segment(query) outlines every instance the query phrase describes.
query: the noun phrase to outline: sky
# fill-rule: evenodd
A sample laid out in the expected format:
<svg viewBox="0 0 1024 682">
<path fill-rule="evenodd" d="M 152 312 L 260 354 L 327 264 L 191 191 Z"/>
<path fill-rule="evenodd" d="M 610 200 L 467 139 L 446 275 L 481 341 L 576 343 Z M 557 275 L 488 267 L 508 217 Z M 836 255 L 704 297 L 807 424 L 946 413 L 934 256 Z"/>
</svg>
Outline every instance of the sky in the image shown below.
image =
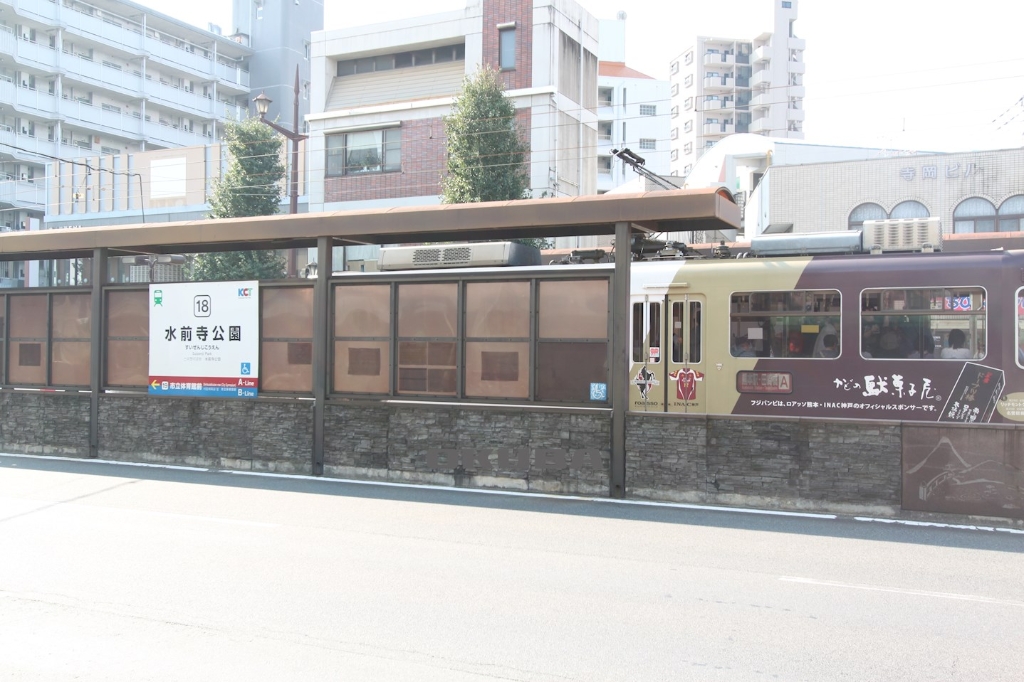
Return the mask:
<svg viewBox="0 0 1024 682">
<path fill-rule="evenodd" d="M 1018 0 L 800 0 L 794 33 L 805 40 L 805 137 L 808 142 L 885 148 L 895 151 L 964 151 L 1024 146 L 1024 55 L 1019 22 L 1024 13 Z M 696 35 L 749 39 L 771 29 L 772 0 L 576 0 L 598 19 L 614 19 L 620 10 L 626 12 L 626 64 L 655 78 L 669 79 L 669 62 L 682 53 Z M 467 0 L 389 0 L 385 16 L 374 3 L 324 0 L 326 29 L 356 26 L 464 8 Z M 156 10 L 206 28 L 208 22 L 231 27 L 231 0 L 138 0 Z"/>
</svg>

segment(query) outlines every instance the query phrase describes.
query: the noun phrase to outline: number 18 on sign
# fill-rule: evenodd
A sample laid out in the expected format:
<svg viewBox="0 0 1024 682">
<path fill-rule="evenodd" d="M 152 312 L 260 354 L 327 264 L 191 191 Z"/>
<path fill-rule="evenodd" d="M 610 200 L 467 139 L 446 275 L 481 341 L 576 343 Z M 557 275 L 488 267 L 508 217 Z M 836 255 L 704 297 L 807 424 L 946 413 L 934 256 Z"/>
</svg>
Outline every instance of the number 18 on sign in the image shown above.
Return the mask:
<svg viewBox="0 0 1024 682">
<path fill-rule="evenodd" d="M 259 390 L 259 290 L 257 281 L 238 282 L 174 283 L 151 284 L 149 292 L 150 330 L 149 393 L 158 395 L 239 398 L 256 398 Z"/>
</svg>

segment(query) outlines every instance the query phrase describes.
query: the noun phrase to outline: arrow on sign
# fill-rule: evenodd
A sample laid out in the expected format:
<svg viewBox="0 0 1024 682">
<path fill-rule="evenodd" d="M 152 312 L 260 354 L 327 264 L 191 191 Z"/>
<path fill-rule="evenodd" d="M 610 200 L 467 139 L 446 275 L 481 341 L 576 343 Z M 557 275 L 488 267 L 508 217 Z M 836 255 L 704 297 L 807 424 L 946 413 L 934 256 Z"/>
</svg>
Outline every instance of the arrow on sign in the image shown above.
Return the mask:
<svg viewBox="0 0 1024 682">
<path fill-rule="evenodd" d="M 154 390 L 159 388 L 161 382 L 154 380 L 150 385 Z"/>
</svg>

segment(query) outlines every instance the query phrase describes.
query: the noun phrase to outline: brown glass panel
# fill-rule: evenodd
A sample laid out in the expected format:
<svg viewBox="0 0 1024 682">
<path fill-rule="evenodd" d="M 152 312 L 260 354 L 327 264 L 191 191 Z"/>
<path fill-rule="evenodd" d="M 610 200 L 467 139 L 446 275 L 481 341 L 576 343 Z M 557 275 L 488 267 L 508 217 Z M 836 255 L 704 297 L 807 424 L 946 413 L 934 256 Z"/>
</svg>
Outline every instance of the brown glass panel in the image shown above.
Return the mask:
<svg viewBox="0 0 1024 682">
<path fill-rule="evenodd" d="M 260 390 L 271 392 L 275 391 L 290 392 L 312 392 L 312 368 L 310 364 L 295 364 L 289 361 L 289 342 L 261 342 Z"/>
<path fill-rule="evenodd" d="M 528 368 L 529 344 L 525 342 L 466 342 L 465 371 L 466 395 L 472 397 L 517 398 L 529 398 L 529 373 Z"/>
<path fill-rule="evenodd" d="M 607 356 L 607 343 L 548 343 L 540 342 L 537 348 L 537 365 L 536 394 L 539 401 L 583 403 L 589 402 L 590 383 L 608 383 Z"/>
<path fill-rule="evenodd" d="M 141 337 L 148 338 L 149 330 L 148 291 L 109 291 L 107 301 L 107 337 Z"/>
<path fill-rule="evenodd" d="M 404 341 L 399 343 L 399 352 L 398 361 L 400 365 L 427 365 L 427 342 L 414 342 Z"/>
<path fill-rule="evenodd" d="M 7 383 L 13 385 L 44 385 L 46 381 L 46 369 L 43 359 L 46 353 L 46 343 L 36 342 L 22 342 L 12 341 L 9 365 L 9 375 Z"/>
<path fill-rule="evenodd" d="M 90 353 L 91 343 L 78 341 L 70 342 L 53 342 L 52 347 L 51 384 L 55 386 L 90 386 Z"/>
<path fill-rule="evenodd" d="M 273 288 L 263 287 L 260 292 L 262 300 L 262 338 L 313 338 L 313 287 L 299 287 Z"/>
<path fill-rule="evenodd" d="M 427 393 L 427 368 L 416 368 L 400 367 L 398 371 L 398 391 L 410 393 Z"/>
<path fill-rule="evenodd" d="M 458 330 L 456 311 L 457 286 L 454 282 L 442 284 L 404 284 L 399 286 L 398 334 L 403 337 L 430 337 L 455 338 Z"/>
<path fill-rule="evenodd" d="M 91 294 L 58 294 L 53 296 L 52 303 L 52 310 L 53 338 L 80 339 L 89 339 L 91 324 Z"/>
<path fill-rule="evenodd" d="M 606 339 L 608 334 L 608 280 L 587 280 L 585 281 L 551 281 L 539 282 L 539 334 L 541 338 L 589 339 Z"/>
<path fill-rule="evenodd" d="M 136 386 L 147 386 L 148 380 L 149 340 L 110 340 L 106 352 L 107 372 L 106 385 L 111 386 L 125 387 Z"/>
<path fill-rule="evenodd" d="M 334 335 L 342 337 L 390 337 L 390 285 L 360 285 L 358 286 L 336 286 L 335 291 L 335 308 Z"/>
<path fill-rule="evenodd" d="M 454 369 L 439 369 L 431 368 L 427 370 L 427 380 L 428 392 L 436 394 L 447 394 L 454 395 L 456 391 L 456 373 Z"/>
<path fill-rule="evenodd" d="M 370 393 L 387 394 L 390 389 L 389 361 L 390 343 L 380 341 L 336 341 L 334 359 L 334 391 L 346 393 Z"/>
<path fill-rule="evenodd" d="M 431 366 L 454 366 L 456 363 L 456 344 L 453 342 L 427 342 L 427 364 Z"/>
<path fill-rule="evenodd" d="M 529 282 L 496 282 L 494 283 L 469 283 L 466 288 L 466 337 L 471 338 L 529 338 L 530 286 Z"/>
<path fill-rule="evenodd" d="M 36 295 L 10 295 L 11 318 L 10 333 L 11 338 L 47 338 L 47 295 Z"/>
<path fill-rule="evenodd" d="M 6 383 L 6 378 L 5 369 L 2 360 L 4 356 L 4 343 L 0 340 L 0 384 Z"/>
<path fill-rule="evenodd" d="M 0 295 L 0 341 L 1 343 L 6 331 L 6 320 L 5 316 L 6 312 L 6 297 Z"/>
</svg>

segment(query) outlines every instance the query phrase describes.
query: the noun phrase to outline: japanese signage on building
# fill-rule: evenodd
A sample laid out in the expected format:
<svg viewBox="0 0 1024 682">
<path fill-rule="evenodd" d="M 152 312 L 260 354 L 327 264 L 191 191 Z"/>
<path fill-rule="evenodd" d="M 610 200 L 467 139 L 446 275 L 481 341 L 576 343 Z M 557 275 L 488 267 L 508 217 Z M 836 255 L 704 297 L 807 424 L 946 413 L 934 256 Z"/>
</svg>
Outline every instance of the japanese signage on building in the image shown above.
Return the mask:
<svg viewBox="0 0 1024 682">
<path fill-rule="evenodd" d="M 158 395 L 216 397 L 254 398 L 258 396 L 259 339 L 259 296 L 258 281 L 242 282 L 170 283 L 150 285 L 150 336 L 149 393 Z"/>
</svg>

